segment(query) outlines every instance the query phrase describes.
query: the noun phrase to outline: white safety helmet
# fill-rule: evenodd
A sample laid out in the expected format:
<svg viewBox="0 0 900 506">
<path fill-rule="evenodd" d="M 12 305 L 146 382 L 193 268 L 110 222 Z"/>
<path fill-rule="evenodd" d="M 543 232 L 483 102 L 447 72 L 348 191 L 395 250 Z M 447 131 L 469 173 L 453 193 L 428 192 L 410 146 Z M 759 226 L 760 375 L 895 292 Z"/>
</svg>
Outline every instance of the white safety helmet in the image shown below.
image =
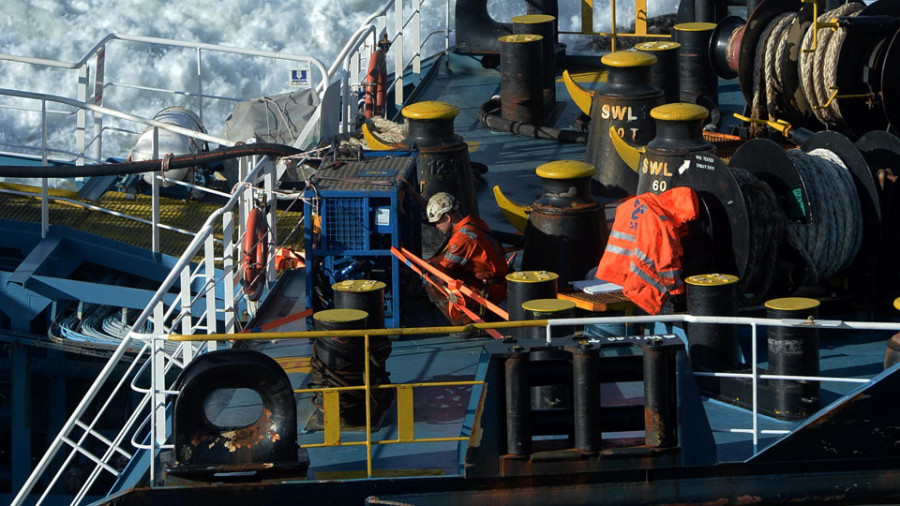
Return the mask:
<svg viewBox="0 0 900 506">
<path fill-rule="evenodd" d="M 457 210 L 459 206 L 457 199 L 451 194 L 444 192 L 438 192 L 431 196 L 428 201 L 426 209 L 427 218 L 429 223 L 434 223 L 440 220 L 443 215 L 448 212 Z"/>
</svg>

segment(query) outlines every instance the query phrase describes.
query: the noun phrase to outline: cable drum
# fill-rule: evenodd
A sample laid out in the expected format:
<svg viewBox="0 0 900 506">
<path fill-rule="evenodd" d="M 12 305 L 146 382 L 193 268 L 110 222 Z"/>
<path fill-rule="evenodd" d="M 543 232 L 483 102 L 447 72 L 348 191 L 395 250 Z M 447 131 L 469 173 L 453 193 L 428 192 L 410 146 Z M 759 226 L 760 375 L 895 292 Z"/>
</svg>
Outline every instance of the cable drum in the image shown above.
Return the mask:
<svg viewBox="0 0 900 506">
<path fill-rule="evenodd" d="M 730 167 L 746 203 L 751 241 L 749 242 L 747 266 L 740 279 L 738 291 L 745 304 L 758 304 L 764 301 L 773 283 L 776 271 L 773 267 L 777 262 L 778 247 L 784 236 L 786 221 L 785 215 L 781 212 L 777 197 L 769 185 L 740 167 Z"/>
<path fill-rule="evenodd" d="M 853 179 L 848 168 L 836 154 L 828 150 L 819 148 L 806 153 L 798 149 L 790 150 L 788 154 L 794 162 L 802 179 L 808 183 L 807 188 L 811 219 L 809 224 L 791 222 L 787 228 L 787 240 L 806 261 L 808 268 L 801 284 L 815 283 L 827 279 L 851 264 L 859 250 L 863 232 L 863 221 L 860 203 Z"/>
<path fill-rule="evenodd" d="M 786 32 L 798 18 L 798 14 L 790 12 L 779 15 L 767 25 L 760 37 L 760 41 L 756 48 L 753 70 L 753 89 L 751 109 L 751 113 L 754 118 L 764 118 L 772 120 L 784 113 L 784 108 L 780 102 L 784 89 L 783 82 L 784 68 L 788 49 Z M 766 125 L 753 124 L 749 127 L 751 136 L 758 137 L 766 132 Z"/>
<path fill-rule="evenodd" d="M 841 116 L 835 99 L 826 107 L 815 107 L 825 105 L 836 87 L 838 55 L 842 44 L 847 34 L 846 30 L 840 29 L 835 31 L 829 28 L 821 28 L 816 35 L 817 43 L 814 52 L 809 53 L 805 51 L 801 52 L 799 63 L 801 79 L 801 86 L 809 103 L 814 105 L 813 110 L 818 120 L 827 125 L 835 125 L 841 122 Z M 817 22 L 823 23 L 838 17 L 846 17 L 855 16 L 866 7 L 862 3 L 850 2 L 817 17 Z M 816 31 L 815 27 L 811 27 L 804 36 L 802 47 L 805 49 L 813 47 L 813 36 Z"/>
</svg>

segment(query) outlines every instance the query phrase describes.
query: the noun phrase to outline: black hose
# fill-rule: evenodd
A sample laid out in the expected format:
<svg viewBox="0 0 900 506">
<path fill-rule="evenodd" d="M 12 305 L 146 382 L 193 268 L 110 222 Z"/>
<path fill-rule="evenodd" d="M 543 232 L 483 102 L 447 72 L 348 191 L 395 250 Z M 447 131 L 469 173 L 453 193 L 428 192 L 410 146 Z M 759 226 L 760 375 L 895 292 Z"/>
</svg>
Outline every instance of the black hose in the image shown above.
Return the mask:
<svg viewBox="0 0 900 506">
<path fill-rule="evenodd" d="M 84 177 L 138 173 L 160 171 L 164 160 L 148 160 L 139 162 L 129 162 L 79 166 L 73 165 L 33 166 L 0 166 L 0 177 L 42 177 L 55 178 Z M 168 169 L 188 168 L 234 158 L 255 155 L 263 155 L 286 156 L 300 154 L 302 150 L 286 145 L 270 143 L 244 144 L 220 149 L 215 151 L 186 155 L 173 156 L 168 161 Z"/>
<path fill-rule="evenodd" d="M 521 136 L 554 140 L 561 142 L 586 144 L 588 133 L 572 130 L 561 130 L 550 127 L 538 126 L 502 118 L 497 113 L 501 108 L 501 99 L 497 96 L 482 104 L 479 110 L 479 120 L 488 127 L 494 130 L 510 132 Z"/>
</svg>

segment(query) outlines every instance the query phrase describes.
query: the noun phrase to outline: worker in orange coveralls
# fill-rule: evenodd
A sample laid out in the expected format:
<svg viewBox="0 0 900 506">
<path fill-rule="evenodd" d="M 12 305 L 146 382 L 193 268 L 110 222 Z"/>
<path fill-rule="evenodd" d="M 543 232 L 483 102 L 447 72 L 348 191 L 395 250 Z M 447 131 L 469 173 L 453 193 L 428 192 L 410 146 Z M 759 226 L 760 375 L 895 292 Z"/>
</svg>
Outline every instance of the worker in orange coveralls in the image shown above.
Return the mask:
<svg viewBox="0 0 900 506">
<path fill-rule="evenodd" d="M 439 192 L 431 196 L 427 202 L 404 181 L 408 187 L 407 191 L 426 211 L 427 221 L 449 237 L 442 251 L 430 259 L 430 263 L 450 276 L 461 281 L 468 287 L 491 302 L 497 304 L 506 298 L 506 276 L 508 269 L 504 248 L 493 236 L 489 226 L 481 219 L 472 215 L 463 216 L 459 211 L 459 202 L 452 194 Z M 425 284 L 430 298 L 453 325 L 464 325 L 473 321 L 467 315 L 459 313 L 450 314 L 448 297 L 430 283 Z M 466 298 L 465 306 L 483 318 L 493 319 L 493 314 L 475 301 Z"/>
</svg>

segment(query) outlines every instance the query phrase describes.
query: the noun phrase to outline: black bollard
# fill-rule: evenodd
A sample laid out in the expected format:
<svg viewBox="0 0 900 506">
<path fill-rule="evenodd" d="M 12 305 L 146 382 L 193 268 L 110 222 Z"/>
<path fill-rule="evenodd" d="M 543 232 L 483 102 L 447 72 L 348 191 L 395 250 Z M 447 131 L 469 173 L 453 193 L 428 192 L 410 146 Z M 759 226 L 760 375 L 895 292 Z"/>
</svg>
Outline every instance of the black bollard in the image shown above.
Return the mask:
<svg viewBox="0 0 900 506">
<path fill-rule="evenodd" d="M 819 370 L 818 329 L 811 327 L 793 326 L 795 327 L 768 327 L 768 348 L 769 374 L 776 375 L 805 376 L 818 376 Z M 818 381 L 796 380 L 776 380 L 769 380 L 775 394 L 774 409 L 777 417 L 787 419 L 803 419 L 820 408 L 820 385 Z M 765 303 L 768 319 L 795 319 L 804 320 L 817 318 L 819 302 L 814 299 L 798 297 L 790 297 L 770 300 Z"/>
<path fill-rule="evenodd" d="M 543 61 L 543 36 L 530 34 L 500 36 L 501 94 L 501 118 L 532 125 L 539 125 L 543 123 L 543 79 L 542 75 Z"/>
<path fill-rule="evenodd" d="M 694 370 L 720 370 L 728 368 L 738 363 L 738 349 L 736 329 L 733 325 L 698 323 L 688 322 L 687 327 L 687 336 L 691 361 Z M 687 307 L 689 315 L 698 316 L 737 316 L 737 301 L 736 292 L 738 277 L 726 274 L 703 274 L 691 276 L 685 279 L 687 290 Z"/>
</svg>

